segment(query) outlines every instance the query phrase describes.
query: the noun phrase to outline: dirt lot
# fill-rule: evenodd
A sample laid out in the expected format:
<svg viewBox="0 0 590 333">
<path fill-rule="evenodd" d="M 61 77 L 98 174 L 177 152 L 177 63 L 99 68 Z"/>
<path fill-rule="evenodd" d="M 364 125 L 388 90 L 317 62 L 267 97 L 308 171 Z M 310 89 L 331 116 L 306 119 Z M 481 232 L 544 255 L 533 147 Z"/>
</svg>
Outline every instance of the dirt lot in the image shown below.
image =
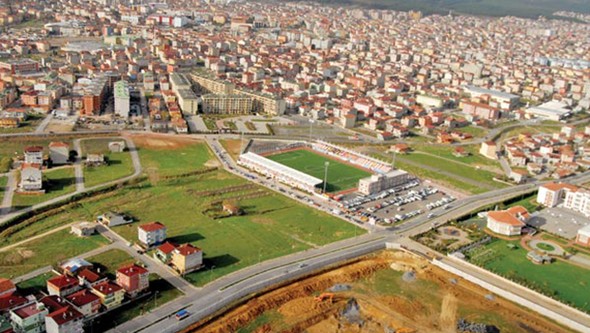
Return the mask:
<svg viewBox="0 0 590 333">
<path fill-rule="evenodd" d="M 124 135 L 132 139 L 135 144 L 139 147 L 143 147 L 153 149 L 174 149 L 183 147 L 194 143 L 199 140 L 192 138 L 182 137 L 166 136 L 162 136 L 155 134 L 126 134 Z"/>
<path fill-rule="evenodd" d="M 444 333 L 457 332 L 457 322 L 462 319 L 468 322 L 495 326 L 501 332 L 519 333 L 572 332 L 544 318 L 503 299 L 489 295 L 485 290 L 430 265 L 426 260 L 405 253 L 388 251 L 344 266 L 338 269 L 321 274 L 266 293 L 230 311 L 213 321 L 198 323 L 183 332 L 254 332 L 258 333 L 283 332 L 304 332 L 315 333 L 338 332 L 348 333 L 365 332 L 413 332 Z M 327 291 L 332 295 L 320 301 L 315 297 Z"/>
</svg>

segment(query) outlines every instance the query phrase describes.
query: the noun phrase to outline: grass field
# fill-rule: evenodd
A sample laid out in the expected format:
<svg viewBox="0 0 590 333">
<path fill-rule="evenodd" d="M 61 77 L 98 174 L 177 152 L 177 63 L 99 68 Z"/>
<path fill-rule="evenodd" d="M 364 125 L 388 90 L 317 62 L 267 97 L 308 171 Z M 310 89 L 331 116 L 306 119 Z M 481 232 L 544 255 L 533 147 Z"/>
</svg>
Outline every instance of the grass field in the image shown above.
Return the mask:
<svg viewBox="0 0 590 333">
<path fill-rule="evenodd" d="M 305 150 L 297 150 L 295 151 L 287 152 L 269 156 L 267 158 L 287 166 L 323 180 L 325 170 L 324 163 L 329 162 L 326 192 L 336 192 L 357 187 L 359 179 L 372 175 L 368 172 L 348 165 L 312 152 Z"/>
<path fill-rule="evenodd" d="M 131 157 L 129 152 L 113 153 L 108 150 L 108 143 L 120 139 L 94 139 L 92 140 L 83 140 L 81 143 L 82 153 L 83 157 L 90 153 L 99 153 L 104 155 L 108 162 L 108 166 L 90 167 L 84 168 L 84 180 L 86 187 L 90 187 L 96 185 L 105 183 L 131 175 L 134 171 Z"/>
<path fill-rule="evenodd" d="M 55 274 L 51 272 L 47 272 L 49 273 L 44 273 L 27 280 L 21 282 L 16 285 L 22 295 L 37 294 L 41 292 L 46 292 L 46 281 L 51 278 L 55 276 Z"/>
<path fill-rule="evenodd" d="M 69 229 L 64 229 L 48 236 L 26 243 L 12 250 L 8 251 L 0 252 L 0 277 L 9 278 L 13 278 L 24 274 L 44 266 L 55 264 L 63 260 L 74 257 L 102 246 L 108 243 L 106 239 L 99 235 L 83 238 L 77 237 L 69 233 Z"/>
<path fill-rule="evenodd" d="M 526 258 L 527 251 L 521 247 L 518 241 L 513 242 L 498 239 L 483 248 L 475 251 L 488 251 L 489 255 L 485 256 L 485 260 L 478 262 L 485 268 L 502 275 L 514 281 L 547 294 L 553 295 L 558 299 L 564 302 L 572 304 L 586 312 L 590 312 L 590 305 L 588 301 L 590 294 L 590 272 L 586 269 L 575 266 L 562 261 L 556 261 L 550 264 L 540 265 L 534 264 Z M 506 246 L 511 243 L 518 247 L 512 250 Z"/>
<path fill-rule="evenodd" d="M 43 232 L 51 228 L 78 220 L 91 220 L 108 210 L 125 212 L 135 217 L 139 222 L 114 228 L 125 238 L 133 241 L 137 241 L 137 225 L 152 221 L 159 221 L 167 225 L 169 239 L 179 243 L 189 242 L 203 248 L 206 267 L 216 266 L 211 272 L 207 269 L 190 274 L 186 277 L 194 284 L 201 285 L 214 279 L 258 262 L 307 249 L 364 233 L 364 230 L 275 193 L 256 186 L 248 192 L 261 192 L 261 197 L 238 200 L 239 205 L 246 211 L 246 215 L 214 220 L 203 212 L 209 208 L 212 201 L 225 199 L 242 193 L 214 194 L 206 197 L 198 192 L 211 191 L 251 183 L 220 170 L 200 175 L 160 181 L 152 184 L 148 180 L 132 187 L 126 187 L 102 197 L 85 199 L 80 202 L 79 206 L 54 216 L 45 218 L 22 230 L 16 230 L 5 242 L 12 243 Z M 211 155 L 207 147 L 201 143 L 165 150 L 139 147 L 144 160 L 153 165 L 160 165 L 167 174 L 183 173 L 204 168 Z M 175 151 L 179 158 L 192 162 L 166 167 L 174 161 Z"/>
<path fill-rule="evenodd" d="M 161 148 L 148 147 L 138 144 L 140 158 L 144 171 L 152 168 L 157 169 L 160 175 L 164 176 L 178 174 L 197 170 L 203 167 L 206 162 L 214 157 L 205 143 L 198 143 L 196 144 L 190 144 L 176 148 L 169 148 L 165 147 Z"/>
<path fill-rule="evenodd" d="M 116 249 L 113 249 L 91 257 L 87 258 L 88 261 L 95 265 L 95 267 L 99 268 L 102 273 L 107 275 L 111 279 L 116 279 L 116 270 L 126 265 L 131 264 L 135 262 L 134 258 L 124 251 Z"/>
<path fill-rule="evenodd" d="M 63 167 L 65 168 L 53 169 L 43 171 L 45 194 L 35 195 L 27 195 L 15 193 L 13 199 L 13 207 L 17 208 L 22 208 L 34 205 L 51 199 L 63 195 L 74 192 L 76 188 L 75 183 L 75 173 L 73 168 L 69 167 Z"/>
</svg>

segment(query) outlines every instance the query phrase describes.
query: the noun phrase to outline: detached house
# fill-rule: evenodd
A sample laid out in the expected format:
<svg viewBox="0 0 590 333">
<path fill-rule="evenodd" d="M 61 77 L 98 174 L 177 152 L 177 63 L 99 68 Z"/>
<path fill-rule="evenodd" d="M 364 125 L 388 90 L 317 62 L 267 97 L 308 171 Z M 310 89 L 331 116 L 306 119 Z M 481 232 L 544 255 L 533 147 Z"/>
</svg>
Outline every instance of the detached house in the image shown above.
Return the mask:
<svg viewBox="0 0 590 333">
<path fill-rule="evenodd" d="M 121 304 L 123 300 L 125 292 L 123 288 L 116 284 L 109 282 L 105 282 L 100 284 L 96 285 L 92 288 L 92 292 L 97 295 L 100 299 L 102 305 L 108 309 L 115 307 Z"/>
<path fill-rule="evenodd" d="M 66 297 L 66 298 L 74 307 L 74 308 L 85 316 L 90 316 L 95 314 L 99 312 L 101 303 L 100 298 L 96 295 L 92 293 L 87 289 L 83 289 Z"/>
<path fill-rule="evenodd" d="M 147 290 L 149 287 L 149 274 L 148 270 L 138 265 L 133 264 L 128 266 L 118 269 L 116 273 L 116 280 L 117 284 L 123 288 L 127 293 L 130 297 L 134 297 L 143 291 Z"/>
<path fill-rule="evenodd" d="M 528 211 L 523 206 L 516 206 L 506 210 L 496 211 L 491 211 L 487 213 L 487 228 L 495 233 L 508 236 L 517 236 L 521 234 L 522 230 L 530 216 Z"/>
<path fill-rule="evenodd" d="M 49 312 L 43 303 L 31 303 L 10 311 L 10 316 L 15 332 L 40 333 L 45 331 L 45 317 Z"/>
<path fill-rule="evenodd" d="M 68 163 L 69 159 L 69 144 L 62 142 L 51 142 L 49 145 L 49 157 L 53 165 L 63 165 Z"/>
<path fill-rule="evenodd" d="M 165 241 L 166 237 L 166 227 L 159 222 L 154 222 L 138 226 L 138 239 L 144 246 L 149 247 L 160 244 Z"/>
<path fill-rule="evenodd" d="M 61 275 L 47 280 L 47 289 L 50 295 L 56 295 L 62 297 L 69 295 L 81 289 L 79 281 L 77 278 L 64 275 Z"/>
<path fill-rule="evenodd" d="M 53 312 L 49 314 L 45 317 L 45 324 L 47 333 L 80 333 L 84 332 L 83 327 L 83 323 L 84 315 L 71 306 L 68 306 Z"/>
<path fill-rule="evenodd" d="M 24 163 L 27 164 L 33 164 L 42 165 L 43 163 L 43 147 L 39 146 L 29 146 L 24 149 Z"/>
<path fill-rule="evenodd" d="M 19 186 L 21 191 L 27 192 L 34 191 L 41 191 L 43 186 L 43 178 L 41 170 L 38 165 L 26 165 L 21 169 L 20 178 L 20 182 Z"/>
<path fill-rule="evenodd" d="M 190 244 L 183 244 L 175 249 L 172 253 L 172 264 L 177 270 L 181 274 L 187 273 L 198 269 L 203 265 L 203 261 L 202 250 Z"/>
</svg>

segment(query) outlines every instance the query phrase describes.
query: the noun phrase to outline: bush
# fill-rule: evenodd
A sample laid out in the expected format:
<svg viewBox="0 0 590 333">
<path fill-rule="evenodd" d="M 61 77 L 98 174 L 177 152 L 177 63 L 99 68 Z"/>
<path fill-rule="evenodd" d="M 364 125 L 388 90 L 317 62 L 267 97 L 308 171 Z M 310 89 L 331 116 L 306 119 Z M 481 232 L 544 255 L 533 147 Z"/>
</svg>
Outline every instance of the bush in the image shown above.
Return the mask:
<svg viewBox="0 0 590 333">
<path fill-rule="evenodd" d="M 0 173 L 4 173 L 9 172 L 12 164 L 12 158 L 8 157 L 2 157 L 0 160 Z"/>
</svg>

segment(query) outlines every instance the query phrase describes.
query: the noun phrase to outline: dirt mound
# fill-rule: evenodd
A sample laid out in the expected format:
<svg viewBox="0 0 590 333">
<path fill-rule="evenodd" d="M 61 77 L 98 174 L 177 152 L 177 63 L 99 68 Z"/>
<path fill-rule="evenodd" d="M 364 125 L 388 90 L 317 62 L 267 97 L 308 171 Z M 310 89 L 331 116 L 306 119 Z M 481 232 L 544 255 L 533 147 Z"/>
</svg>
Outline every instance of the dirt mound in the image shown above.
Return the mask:
<svg viewBox="0 0 590 333">
<path fill-rule="evenodd" d="M 257 298 L 253 299 L 231 311 L 220 319 L 212 323 L 207 323 L 206 321 L 198 322 L 181 332 L 209 332 L 213 333 L 232 332 L 252 321 L 267 310 L 279 308 L 284 304 L 303 298 L 313 299 L 308 297 L 313 293 L 325 290 L 338 283 L 355 281 L 372 274 L 379 270 L 386 268 L 389 264 L 388 260 L 381 257 L 371 257 L 365 260 L 356 261 L 337 270 L 321 274 L 316 276 L 267 293 Z M 337 304 L 328 307 L 329 301 L 312 307 L 299 307 L 300 311 L 304 309 L 310 311 L 304 312 L 307 316 L 306 323 L 296 323 L 296 327 L 303 326 L 308 327 L 329 316 L 338 312 Z M 295 307 L 281 309 L 286 313 L 293 312 Z M 309 301 L 302 300 L 301 303 L 309 305 Z M 303 314 L 300 318 L 306 318 Z"/>
</svg>

